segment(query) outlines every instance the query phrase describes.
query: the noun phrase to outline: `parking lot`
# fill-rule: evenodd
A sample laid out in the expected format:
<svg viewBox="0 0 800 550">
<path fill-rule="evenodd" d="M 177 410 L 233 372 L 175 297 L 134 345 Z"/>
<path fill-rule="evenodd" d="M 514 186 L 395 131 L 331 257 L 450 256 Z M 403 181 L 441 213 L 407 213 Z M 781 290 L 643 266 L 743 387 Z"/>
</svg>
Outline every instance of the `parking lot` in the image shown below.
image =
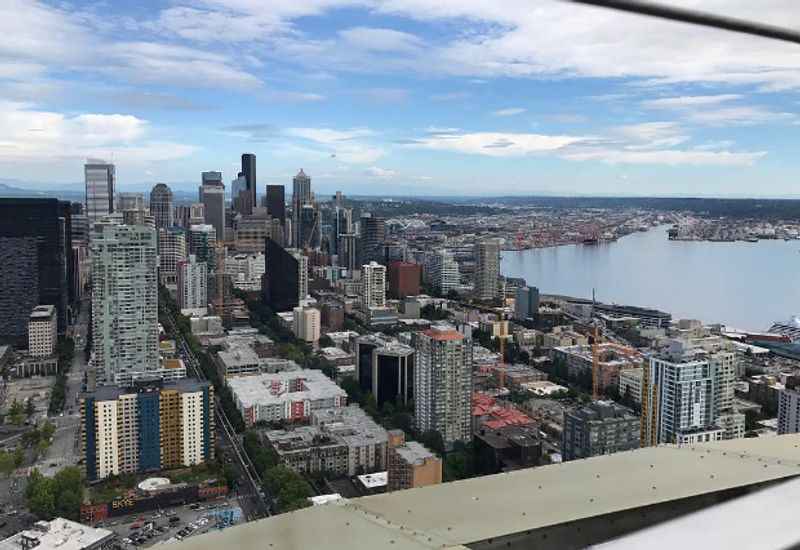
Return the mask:
<svg viewBox="0 0 800 550">
<path fill-rule="evenodd" d="M 222 499 L 199 504 L 193 504 L 171 508 L 167 510 L 135 514 L 110 518 L 95 525 L 114 531 L 122 548 L 132 549 L 137 547 L 146 548 L 161 543 L 175 542 L 199 534 L 224 527 L 218 516 L 225 515 L 242 516 L 235 499 Z M 233 509 L 233 514 L 225 514 L 221 511 Z"/>
</svg>

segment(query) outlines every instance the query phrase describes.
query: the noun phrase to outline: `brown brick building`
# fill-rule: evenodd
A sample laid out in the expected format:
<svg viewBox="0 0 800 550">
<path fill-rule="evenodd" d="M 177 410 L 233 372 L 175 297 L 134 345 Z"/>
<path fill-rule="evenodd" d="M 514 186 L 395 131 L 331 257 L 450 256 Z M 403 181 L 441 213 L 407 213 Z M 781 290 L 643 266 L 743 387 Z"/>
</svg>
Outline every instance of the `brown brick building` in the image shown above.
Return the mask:
<svg viewBox="0 0 800 550">
<path fill-rule="evenodd" d="M 407 296 L 416 296 L 420 294 L 421 268 L 419 264 L 397 261 L 389 263 L 387 271 L 388 287 L 388 294 L 393 298 L 401 299 Z"/>
</svg>

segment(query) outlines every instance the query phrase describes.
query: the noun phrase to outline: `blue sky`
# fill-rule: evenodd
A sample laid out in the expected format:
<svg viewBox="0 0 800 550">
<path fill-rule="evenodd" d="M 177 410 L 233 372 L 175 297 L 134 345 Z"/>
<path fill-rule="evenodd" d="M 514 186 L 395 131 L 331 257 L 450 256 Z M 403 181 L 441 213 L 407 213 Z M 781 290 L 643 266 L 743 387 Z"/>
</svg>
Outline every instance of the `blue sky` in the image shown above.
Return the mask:
<svg viewBox="0 0 800 550">
<path fill-rule="evenodd" d="M 257 154 L 259 184 L 286 183 L 301 166 L 312 176 L 316 191 L 328 193 L 338 189 L 357 194 L 570 194 L 784 196 L 796 194 L 800 74 L 800 47 L 760 39 L 547 0 L 193 0 L 126 2 L 47 2 L 4 0 L 0 12 L 0 168 L 7 180 L 51 185 L 82 181 L 82 161 L 89 156 L 114 159 L 121 189 L 144 189 L 161 180 L 185 190 L 197 185 L 202 170 L 221 170 L 227 182 L 235 177 L 241 152 Z M 702 9 L 790 27 L 800 26 L 800 12 L 791 0 L 705 0 Z M 691 7 L 699 2 L 683 0 L 668 3 Z"/>
</svg>

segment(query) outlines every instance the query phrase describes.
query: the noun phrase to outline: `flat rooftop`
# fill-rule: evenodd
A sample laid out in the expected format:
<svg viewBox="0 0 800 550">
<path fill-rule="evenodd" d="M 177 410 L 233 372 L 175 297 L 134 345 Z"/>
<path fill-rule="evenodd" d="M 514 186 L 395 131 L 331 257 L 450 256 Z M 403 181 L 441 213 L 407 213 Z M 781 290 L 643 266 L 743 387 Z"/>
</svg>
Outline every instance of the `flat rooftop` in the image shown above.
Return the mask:
<svg viewBox="0 0 800 550">
<path fill-rule="evenodd" d="M 54 316 L 56 311 L 54 305 L 41 305 L 34 307 L 29 318 L 32 320 L 46 320 Z"/>
<path fill-rule="evenodd" d="M 304 399 L 316 400 L 325 398 L 342 397 L 346 398 L 347 393 L 319 370 L 304 369 L 299 371 L 270 373 L 264 373 L 240 377 L 232 377 L 227 380 L 227 384 L 244 407 L 276 405 L 289 401 L 296 401 Z M 297 391 L 289 391 L 290 385 L 302 381 L 302 389 Z"/>
<path fill-rule="evenodd" d="M 100 543 L 105 540 L 113 538 L 114 534 L 110 530 L 94 528 L 63 518 L 57 518 L 48 522 L 44 521 L 39 521 L 31 528 L 20 532 L 0 542 L 0 550 L 22 550 L 24 541 L 33 547 L 33 539 L 38 541 L 37 550 L 81 550 Z"/>
<path fill-rule="evenodd" d="M 413 441 L 407 441 L 404 445 L 393 448 L 407 463 L 418 465 L 423 464 L 426 459 L 433 458 L 438 458 L 435 454 L 419 442 Z"/>
</svg>

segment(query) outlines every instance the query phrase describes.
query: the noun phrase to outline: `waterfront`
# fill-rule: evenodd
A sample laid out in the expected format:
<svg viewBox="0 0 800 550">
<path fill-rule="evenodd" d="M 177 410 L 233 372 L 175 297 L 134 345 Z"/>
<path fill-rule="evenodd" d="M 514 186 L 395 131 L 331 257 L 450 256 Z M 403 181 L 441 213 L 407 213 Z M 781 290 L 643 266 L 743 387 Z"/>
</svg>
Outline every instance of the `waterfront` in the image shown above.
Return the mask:
<svg viewBox="0 0 800 550">
<path fill-rule="evenodd" d="M 733 327 L 765 331 L 775 320 L 785 320 L 800 311 L 800 285 L 797 280 L 800 269 L 800 244 L 796 241 L 766 240 L 755 243 L 745 242 L 697 242 L 671 241 L 667 239 L 666 227 L 662 226 L 646 232 L 633 234 L 614 242 L 591 246 L 573 245 L 531 250 L 503 252 L 502 271 L 505 276 L 525 278 L 529 285 L 539 286 L 541 293 L 590 298 L 594 287 L 598 301 L 657 308 L 671 313 L 674 318 L 696 318 L 708 323 L 721 322 Z"/>
</svg>

